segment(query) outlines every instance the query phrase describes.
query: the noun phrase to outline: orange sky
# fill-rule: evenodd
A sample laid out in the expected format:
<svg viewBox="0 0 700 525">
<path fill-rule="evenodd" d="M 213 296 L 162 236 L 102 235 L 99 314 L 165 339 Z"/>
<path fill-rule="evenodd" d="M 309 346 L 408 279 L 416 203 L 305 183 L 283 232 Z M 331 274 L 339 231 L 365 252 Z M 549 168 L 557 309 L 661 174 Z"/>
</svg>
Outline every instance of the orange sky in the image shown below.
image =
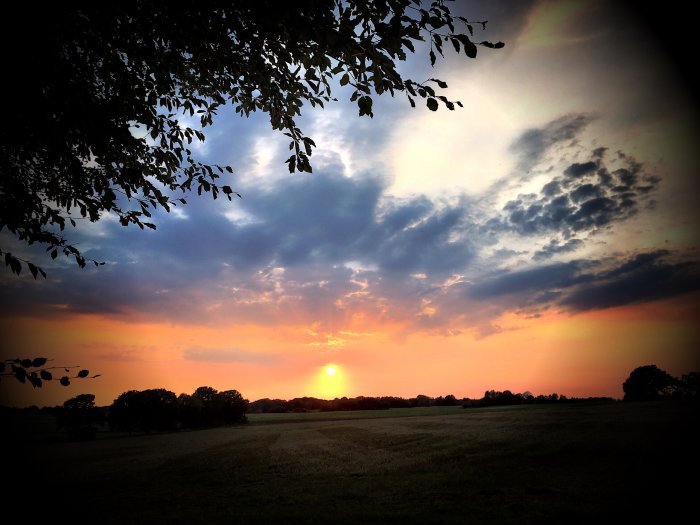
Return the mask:
<svg viewBox="0 0 700 525">
<path fill-rule="evenodd" d="M 54 320 L 8 319 L 2 328 L 11 327 L 14 346 L 33 350 L 22 355 L 52 356 L 56 365 L 80 365 L 103 375 L 95 380 L 76 380 L 68 389 L 52 383 L 39 390 L 15 383 L 13 378 L 3 378 L 2 403 L 53 405 L 81 392 L 95 393 L 99 404 L 108 404 L 120 393 L 128 389 L 166 388 L 178 393 L 191 391 L 204 384 L 221 390 L 235 388 L 251 400 L 266 397 L 288 398 L 307 395 L 326 398 L 361 395 L 436 396 L 452 393 L 458 397 L 480 397 L 486 389 L 556 393 L 572 396 L 622 396 L 621 383 L 635 366 L 653 363 L 675 375 L 698 369 L 697 350 L 700 338 L 695 327 L 697 297 L 691 297 L 576 315 L 549 314 L 533 320 L 510 314 L 497 320 L 503 331 L 478 339 L 471 333 L 453 336 L 419 333 L 403 337 L 401 326 L 365 325 L 361 334 L 343 330 L 320 338 L 312 336 L 307 326 L 282 326 L 271 329 L 252 325 L 219 327 L 161 323 L 122 322 L 93 315 L 75 315 Z M 183 358 L 186 348 L 247 348 L 241 362 L 226 362 Z M 331 363 L 337 370 L 336 376 L 325 375 L 325 367 Z M 331 340 L 331 346 L 318 346 L 318 339 Z"/>
</svg>

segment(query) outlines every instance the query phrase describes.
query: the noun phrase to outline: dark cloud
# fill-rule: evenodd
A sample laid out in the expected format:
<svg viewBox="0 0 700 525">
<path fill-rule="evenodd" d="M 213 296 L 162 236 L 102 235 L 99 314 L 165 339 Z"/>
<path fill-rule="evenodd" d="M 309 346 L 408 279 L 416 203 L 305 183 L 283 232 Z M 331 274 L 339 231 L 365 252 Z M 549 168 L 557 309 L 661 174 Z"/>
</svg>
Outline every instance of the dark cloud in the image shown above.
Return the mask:
<svg viewBox="0 0 700 525">
<path fill-rule="evenodd" d="M 572 164 L 564 170 L 564 175 L 575 178 L 578 178 L 588 174 L 596 170 L 598 166 L 596 162 L 591 161 L 584 163 L 574 163 Z M 595 151 L 592 155 L 596 156 Z"/>
<path fill-rule="evenodd" d="M 511 145 L 511 151 L 519 157 L 518 169 L 524 175 L 537 165 L 550 150 L 556 145 L 573 141 L 578 135 L 593 119 L 592 115 L 582 114 L 571 114 L 559 118 L 540 128 L 533 128 L 526 131 Z"/>
<path fill-rule="evenodd" d="M 602 153 L 599 147 L 591 153 L 592 160 L 582 163 L 573 163 L 563 170 L 563 175 L 556 176 L 542 188 L 539 194 L 520 195 L 517 199 L 508 202 L 504 207 L 505 216 L 500 223 L 491 223 L 492 227 L 511 230 L 523 235 L 550 234 L 560 234 L 566 237 L 579 233 L 593 232 L 636 215 L 643 205 L 651 203 L 650 196 L 660 182 L 659 178 L 646 172 L 645 168 L 631 157 L 620 155 L 616 161 L 625 163 L 624 167 L 610 171 L 601 157 Z"/>
<path fill-rule="evenodd" d="M 661 250 L 639 254 L 629 259 L 612 263 L 601 260 L 575 261 L 547 265 L 525 270 L 504 272 L 486 279 L 468 289 L 467 296 L 480 300 L 510 295 L 511 303 L 527 310 L 555 307 L 573 311 L 581 311 L 614 307 L 646 302 L 677 296 L 700 289 L 700 265 L 693 261 L 672 261 L 673 254 L 667 251 Z"/>
<path fill-rule="evenodd" d="M 580 275 L 579 271 L 581 264 L 575 261 L 573 262 L 551 264 L 525 270 L 504 272 L 499 275 L 485 279 L 469 288 L 468 294 L 471 298 L 482 299 L 506 295 L 547 291 L 558 288 L 567 288 L 587 278 Z"/>
<path fill-rule="evenodd" d="M 534 253 L 532 260 L 538 261 L 548 259 L 558 254 L 567 253 L 574 251 L 581 247 L 585 244 L 582 240 L 574 238 L 562 243 L 557 240 L 552 240 L 540 250 Z"/>
<path fill-rule="evenodd" d="M 560 301 L 560 305 L 575 311 L 580 311 L 607 308 L 662 299 L 677 296 L 700 289 L 700 277 L 698 262 L 669 262 L 662 259 L 669 254 L 663 250 L 640 255 L 612 270 L 596 275 L 596 281 L 588 286 L 577 288 Z"/>
</svg>

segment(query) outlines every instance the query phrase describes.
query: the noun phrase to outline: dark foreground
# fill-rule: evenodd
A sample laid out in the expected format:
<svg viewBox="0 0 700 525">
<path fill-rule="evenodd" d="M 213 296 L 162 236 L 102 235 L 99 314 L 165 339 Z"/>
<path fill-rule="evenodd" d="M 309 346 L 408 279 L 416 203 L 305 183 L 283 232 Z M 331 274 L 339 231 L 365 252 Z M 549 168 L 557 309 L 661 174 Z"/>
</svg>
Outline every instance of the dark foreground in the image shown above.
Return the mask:
<svg viewBox="0 0 700 525">
<path fill-rule="evenodd" d="M 5 449 L 4 484 L 12 484 L 6 503 L 19 506 L 31 521 L 62 515 L 72 522 L 111 523 L 622 523 L 669 522 L 682 515 L 693 515 L 697 490 L 699 428 L 697 402 L 670 401 L 658 403 L 591 405 L 531 406 L 490 409 L 456 409 L 411 417 L 411 409 L 395 410 L 396 417 L 278 422 L 260 419 L 246 426 L 169 434 L 101 439 L 92 442 L 31 445 L 26 451 Z"/>
</svg>

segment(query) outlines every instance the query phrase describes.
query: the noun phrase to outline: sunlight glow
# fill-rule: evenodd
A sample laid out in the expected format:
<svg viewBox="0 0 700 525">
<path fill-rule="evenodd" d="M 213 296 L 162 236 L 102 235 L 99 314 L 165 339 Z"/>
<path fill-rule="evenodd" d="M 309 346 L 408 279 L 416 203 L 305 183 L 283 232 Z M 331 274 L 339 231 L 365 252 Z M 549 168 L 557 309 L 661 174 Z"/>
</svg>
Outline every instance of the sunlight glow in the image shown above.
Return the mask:
<svg viewBox="0 0 700 525">
<path fill-rule="evenodd" d="M 328 363 L 317 368 L 308 386 L 308 395 L 325 399 L 331 399 L 348 395 L 349 383 L 345 374 L 343 368 L 334 363 Z"/>
</svg>

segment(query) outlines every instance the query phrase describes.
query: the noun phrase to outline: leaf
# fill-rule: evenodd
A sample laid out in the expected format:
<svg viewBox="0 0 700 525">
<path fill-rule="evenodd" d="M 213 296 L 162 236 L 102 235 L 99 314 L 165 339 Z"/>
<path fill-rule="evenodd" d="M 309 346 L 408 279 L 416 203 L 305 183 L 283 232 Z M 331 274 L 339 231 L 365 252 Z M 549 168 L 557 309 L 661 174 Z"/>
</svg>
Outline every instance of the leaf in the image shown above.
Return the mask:
<svg viewBox="0 0 700 525">
<path fill-rule="evenodd" d="M 448 87 L 447 83 L 439 79 L 436 79 L 434 78 L 429 80 L 436 82 L 439 87 L 444 89 Z"/>
<path fill-rule="evenodd" d="M 348 84 L 350 79 L 348 74 L 346 72 L 341 78 L 339 83 L 340 83 L 341 86 L 344 86 Z"/>
<path fill-rule="evenodd" d="M 429 53 L 430 58 L 431 66 L 435 66 L 434 65 L 436 61 L 436 56 L 435 54 L 431 49 Z"/>
<path fill-rule="evenodd" d="M 35 280 L 36 280 L 38 272 L 38 268 L 33 264 L 31 263 L 27 263 L 30 270 Z"/>
<path fill-rule="evenodd" d="M 427 107 L 432 111 L 437 111 L 438 107 L 438 102 L 434 97 L 433 99 L 432 97 L 427 99 L 426 104 L 427 102 Z"/>
<path fill-rule="evenodd" d="M 471 58 L 475 58 L 477 54 L 477 49 L 475 44 L 465 35 L 456 35 L 455 37 L 461 42 L 464 48 L 464 51 L 467 56 Z"/>
<path fill-rule="evenodd" d="M 39 378 L 35 372 L 33 372 L 27 376 L 27 378 L 34 388 L 41 388 L 42 384 L 42 380 Z"/>
<path fill-rule="evenodd" d="M 33 359 L 32 364 L 33 367 L 40 367 L 45 365 L 47 361 L 47 358 L 39 357 Z"/>
<path fill-rule="evenodd" d="M 26 372 L 23 368 L 19 367 L 17 367 L 13 365 L 12 370 L 15 376 L 20 383 L 25 383 L 26 376 Z"/>
<path fill-rule="evenodd" d="M 82 378 L 86 377 L 89 375 L 89 371 L 86 369 L 82 369 L 84 370 L 79 371 L 77 375 L 77 377 Z"/>
<path fill-rule="evenodd" d="M 33 366 L 32 361 L 31 359 L 23 359 L 20 361 L 20 365 L 25 368 L 28 368 Z"/>
<path fill-rule="evenodd" d="M 41 378 L 46 381 L 49 381 L 53 379 L 52 375 L 49 371 L 45 370 L 41 370 L 40 373 Z"/>
<path fill-rule="evenodd" d="M 370 96 L 363 96 L 358 99 L 359 116 L 368 115 L 371 117 L 373 116 L 372 109 L 372 104 L 373 102 Z"/>
<path fill-rule="evenodd" d="M 46 272 L 42 270 L 44 269 L 39 268 L 39 271 L 42 276 L 46 279 L 47 277 L 46 273 L 44 273 Z"/>
<path fill-rule="evenodd" d="M 54 249 L 51 253 L 50 255 L 52 259 L 55 259 L 57 256 L 57 249 Z"/>
<path fill-rule="evenodd" d="M 68 377 L 67 376 L 63 376 L 60 380 L 60 384 L 63 386 L 67 386 L 66 387 L 70 385 L 70 381 Z"/>
</svg>

